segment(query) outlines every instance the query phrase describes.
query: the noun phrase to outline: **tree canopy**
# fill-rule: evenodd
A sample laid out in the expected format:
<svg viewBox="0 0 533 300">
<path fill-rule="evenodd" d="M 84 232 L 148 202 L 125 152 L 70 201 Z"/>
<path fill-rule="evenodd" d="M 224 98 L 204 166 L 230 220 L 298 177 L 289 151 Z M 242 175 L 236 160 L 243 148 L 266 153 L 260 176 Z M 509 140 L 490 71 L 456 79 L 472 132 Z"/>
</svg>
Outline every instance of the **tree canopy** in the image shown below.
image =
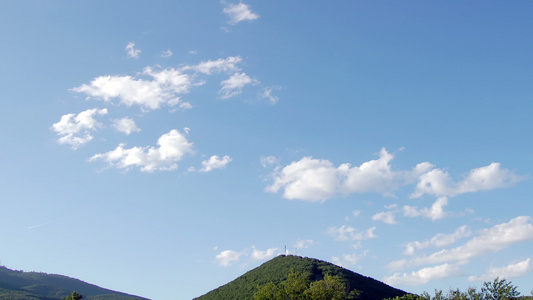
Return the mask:
<svg viewBox="0 0 533 300">
<path fill-rule="evenodd" d="M 314 281 L 310 283 L 308 277 L 305 273 L 291 270 L 286 279 L 277 285 L 272 282 L 259 286 L 257 291 L 254 295 L 254 300 L 340 300 L 354 299 L 360 294 L 356 291 L 349 292 L 345 284 L 342 280 L 340 276 L 333 276 L 327 273 L 322 280 Z"/>
</svg>

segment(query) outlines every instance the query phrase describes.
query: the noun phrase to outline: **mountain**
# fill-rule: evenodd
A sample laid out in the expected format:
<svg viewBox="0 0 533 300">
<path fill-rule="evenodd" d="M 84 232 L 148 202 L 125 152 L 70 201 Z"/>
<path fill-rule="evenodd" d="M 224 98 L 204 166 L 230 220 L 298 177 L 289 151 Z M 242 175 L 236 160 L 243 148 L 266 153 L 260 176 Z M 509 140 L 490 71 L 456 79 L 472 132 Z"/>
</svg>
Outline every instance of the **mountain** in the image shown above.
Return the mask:
<svg viewBox="0 0 533 300">
<path fill-rule="evenodd" d="M 146 300 L 146 298 L 130 295 L 106 289 L 72 278 L 60 275 L 32 272 L 15 271 L 2 266 L 0 266 L 0 299 L 19 300 L 56 300 L 65 298 L 75 290 L 88 300 Z"/>
<path fill-rule="evenodd" d="M 206 294 L 194 299 L 197 300 L 248 300 L 253 299 L 253 295 L 257 290 L 257 286 L 265 284 L 272 281 L 277 284 L 286 279 L 288 273 L 293 269 L 297 272 L 303 272 L 309 274 L 310 281 L 322 280 L 325 274 L 335 275 L 339 275 L 347 282 L 347 286 L 351 290 L 355 289 L 362 292 L 360 299 L 365 300 L 380 300 L 386 298 L 405 295 L 406 292 L 392 287 L 385 284 L 372 278 L 367 277 L 327 262 L 315 259 L 289 255 L 281 255 L 248 272 L 229 283 L 209 292 Z"/>
</svg>

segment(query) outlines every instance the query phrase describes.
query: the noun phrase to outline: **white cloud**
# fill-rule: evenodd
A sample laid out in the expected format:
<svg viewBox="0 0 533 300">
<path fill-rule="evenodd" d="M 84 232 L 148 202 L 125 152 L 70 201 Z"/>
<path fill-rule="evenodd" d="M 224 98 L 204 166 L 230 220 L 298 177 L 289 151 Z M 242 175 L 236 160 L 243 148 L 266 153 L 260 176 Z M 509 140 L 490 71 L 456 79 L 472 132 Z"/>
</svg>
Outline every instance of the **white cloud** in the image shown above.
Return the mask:
<svg viewBox="0 0 533 300">
<path fill-rule="evenodd" d="M 422 216 L 432 220 L 436 220 L 441 219 L 450 214 L 445 212 L 443 208 L 448 205 L 448 199 L 445 197 L 439 197 L 430 208 L 424 208 L 420 209 L 416 207 L 410 206 L 404 206 L 403 209 L 404 216 L 411 217 L 415 217 Z"/>
<path fill-rule="evenodd" d="M 93 131 L 102 126 L 94 117 L 96 115 L 106 115 L 109 111 L 106 109 L 95 109 L 86 110 L 77 114 L 67 114 L 62 116 L 59 122 L 53 124 L 51 129 L 55 131 L 60 137 L 57 143 L 70 145 L 74 150 L 81 146 L 92 140 L 93 138 L 90 132 Z"/>
<path fill-rule="evenodd" d="M 131 76 L 101 76 L 96 78 L 89 84 L 84 84 L 71 90 L 108 102 L 112 99 L 118 99 L 120 103 L 129 107 L 133 105 L 139 105 L 144 109 L 151 110 L 160 108 L 164 104 L 171 106 L 175 106 L 179 104 L 181 108 L 188 108 L 187 104 L 181 103 L 179 95 L 187 93 L 193 85 L 191 77 L 173 68 L 158 70 L 146 67 L 140 75 L 148 78 L 135 78 Z"/>
<path fill-rule="evenodd" d="M 191 65 L 181 68 L 182 71 L 191 70 L 202 73 L 208 75 L 215 73 L 222 73 L 220 72 L 232 73 L 238 71 L 240 71 L 240 67 L 237 65 L 242 62 L 242 58 L 239 56 L 231 56 L 233 57 L 228 57 L 224 59 L 222 58 L 214 60 L 203 61 L 196 65 Z"/>
<path fill-rule="evenodd" d="M 294 248 L 299 249 L 303 249 L 308 248 L 315 243 L 313 240 L 309 239 L 307 240 L 296 240 L 298 241 L 294 244 Z"/>
<path fill-rule="evenodd" d="M 237 252 L 233 250 L 225 250 L 216 255 L 216 260 L 220 266 L 227 267 L 231 265 L 233 263 L 238 261 L 244 253 L 242 252 Z"/>
<path fill-rule="evenodd" d="M 398 268 L 402 268 L 408 265 L 415 266 L 429 264 L 437 264 L 455 262 L 466 262 L 473 258 L 486 254 L 497 252 L 519 242 L 528 241 L 533 240 L 533 226 L 530 222 L 532 217 L 526 216 L 521 216 L 513 219 L 506 223 L 498 224 L 491 228 L 480 230 L 474 238 L 462 245 L 452 249 L 443 249 L 428 256 L 422 256 L 414 258 L 408 261 L 404 260 L 394 261 L 389 264 L 389 268 L 393 269 Z"/>
<path fill-rule="evenodd" d="M 355 265 L 361 258 L 362 256 L 355 253 L 351 253 L 353 254 L 344 254 L 341 256 L 336 256 L 332 257 L 332 262 L 337 265 L 342 267 L 346 267 Z"/>
<path fill-rule="evenodd" d="M 260 95 L 260 98 L 265 99 L 267 99 L 271 104 L 275 104 L 279 101 L 279 97 L 273 95 L 272 93 L 274 89 L 277 90 L 281 89 L 278 87 L 268 87 L 263 89 Z"/>
<path fill-rule="evenodd" d="M 161 57 L 166 58 L 171 57 L 173 54 L 171 50 L 170 49 L 166 49 L 168 50 L 163 51 L 161 55 Z"/>
<path fill-rule="evenodd" d="M 231 157 L 227 156 L 227 155 L 221 158 L 216 155 L 212 155 L 209 159 L 202 162 L 202 166 L 204 166 L 198 171 L 201 172 L 209 172 L 215 169 L 220 169 L 225 168 L 226 165 L 232 161 Z"/>
<path fill-rule="evenodd" d="M 367 230 L 362 232 L 357 230 L 357 229 L 350 226 L 344 225 L 340 227 L 330 227 L 327 232 L 328 234 L 332 236 L 338 241 L 356 241 L 374 238 L 377 236 L 374 233 L 376 227 L 372 227 L 367 229 Z"/>
<path fill-rule="evenodd" d="M 123 133 L 127 135 L 129 135 L 134 132 L 138 132 L 142 131 L 137 126 L 134 120 L 130 118 L 125 117 L 120 119 L 112 120 L 113 122 L 113 127 L 118 131 Z"/>
<path fill-rule="evenodd" d="M 265 191 L 276 193 L 281 190 L 284 198 L 289 199 L 297 199 L 316 202 L 323 202 L 335 196 L 367 192 L 381 193 L 385 196 L 393 196 L 393 192 L 403 186 L 417 183 L 415 190 L 410 197 L 417 198 L 425 194 L 435 195 L 441 197 L 455 196 L 464 193 L 481 191 L 512 186 L 524 178 L 509 170 L 501 169 L 499 163 L 493 163 L 488 166 L 474 169 L 470 173 L 465 179 L 457 183 L 452 182 L 449 174 L 440 169 L 435 169 L 433 165 L 428 162 L 419 163 L 411 170 L 392 171 L 391 162 L 394 156 L 382 148 L 378 158 L 353 167 L 347 162 L 336 167 L 330 160 L 316 159 L 309 157 L 305 157 L 282 168 L 276 169 L 272 175 L 273 183 L 265 188 Z M 408 216 L 425 216 L 435 220 L 447 215 L 441 210 L 447 200 L 441 199 L 432 208 L 420 210 L 416 208 L 407 206 L 404 210 Z"/>
<path fill-rule="evenodd" d="M 249 20 L 249 21 L 258 19 L 259 15 L 252 12 L 249 6 L 243 3 L 237 4 L 230 4 L 222 10 L 224 13 L 229 16 L 230 20 L 228 22 L 229 24 L 234 25 L 238 24 L 240 22 Z"/>
<path fill-rule="evenodd" d="M 360 217 L 358 216 L 362 213 L 361 212 L 360 210 L 354 210 L 353 212 L 352 210 L 352 215 L 355 217 Z"/>
<path fill-rule="evenodd" d="M 394 225 L 392 224 L 397 224 L 397 220 L 396 222 L 395 217 L 396 212 L 392 211 L 388 211 L 386 212 L 382 212 L 378 213 L 373 216 L 372 215 L 372 220 L 377 221 L 381 221 L 387 224 Z"/>
<path fill-rule="evenodd" d="M 349 163 L 342 164 L 336 168 L 331 161 L 315 159 L 306 156 L 299 161 L 292 163 L 280 170 L 276 170 L 273 176 L 274 182 L 264 190 L 268 192 L 277 192 L 283 188 L 283 197 L 290 199 L 297 199 L 322 202 L 339 194 L 344 195 L 359 192 L 375 192 L 388 195 L 401 186 L 415 181 L 417 176 L 428 171 L 433 166 L 428 163 L 421 163 L 409 171 L 392 171 L 390 163 L 394 156 L 382 148 L 379 159 L 369 161 L 357 166 L 352 167 Z"/>
<path fill-rule="evenodd" d="M 278 248 L 268 248 L 267 250 L 263 251 L 257 250 L 255 246 L 252 246 L 252 250 L 251 259 L 254 260 L 265 260 L 270 258 L 276 255 L 278 250 Z"/>
<path fill-rule="evenodd" d="M 133 48 L 135 47 L 135 43 L 131 42 L 126 46 L 127 55 L 129 58 L 133 58 L 137 59 L 140 57 L 140 53 L 143 51 Z"/>
<path fill-rule="evenodd" d="M 524 177 L 520 176 L 509 170 L 500 168 L 500 163 L 491 163 L 490 165 L 483 167 L 472 169 L 465 179 L 455 184 L 448 173 L 440 169 L 434 169 L 419 177 L 419 181 L 414 192 L 410 197 L 416 198 L 426 194 L 438 196 L 454 196 L 465 193 L 490 190 L 512 186 L 523 179 Z"/>
<path fill-rule="evenodd" d="M 490 281 L 497 277 L 502 278 L 506 278 L 506 279 L 523 277 L 524 276 L 531 271 L 530 258 L 523 261 L 503 267 L 497 268 L 491 268 L 484 274 L 480 276 L 471 276 L 467 279 L 470 281 Z"/>
<path fill-rule="evenodd" d="M 228 99 L 232 97 L 242 93 L 242 90 L 246 85 L 259 83 L 258 81 L 249 77 L 246 73 L 235 73 L 228 79 L 221 82 L 222 88 L 221 86 L 220 93 L 222 94 L 221 99 Z"/>
<path fill-rule="evenodd" d="M 472 233 L 469 227 L 464 225 L 457 229 L 454 233 L 450 234 L 446 234 L 440 233 L 428 240 L 421 242 L 418 241 L 410 242 L 406 245 L 406 249 L 404 253 L 408 255 L 413 255 L 416 250 L 424 249 L 430 247 L 445 247 L 454 243 L 458 240 L 462 238 L 470 236 Z"/>
<path fill-rule="evenodd" d="M 455 265 L 446 263 L 437 266 L 425 268 L 409 273 L 397 273 L 389 277 L 385 277 L 384 282 L 388 284 L 393 286 L 400 285 L 410 285 L 412 286 L 421 285 L 435 279 L 441 279 L 461 275 L 462 273 L 458 265 Z"/>
<path fill-rule="evenodd" d="M 263 167 L 263 168 L 267 168 L 269 166 L 278 164 L 279 160 L 276 157 L 272 156 L 265 156 L 267 157 L 262 157 L 260 158 L 260 162 Z"/>
<path fill-rule="evenodd" d="M 128 169 L 132 167 L 140 167 L 141 171 L 148 172 L 159 170 L 173 170 L 177 168 L 177 162 L 181 160 L 184 155 L 193 152 L 192 148 L 193 144 L 188 141 L 179 131 L 174 129 L 168 133 L 163 135 L 158 139 L 157 143 L 159 147 L 134 147 L 128 149 L 124 148 L 125 144 L 121 144 L 114 150 L 105 153 L 97 154 L 90 158 L 90 161 L 99 160 L 105 160 L 110 166 L 122 169 Z"/>
</svg>

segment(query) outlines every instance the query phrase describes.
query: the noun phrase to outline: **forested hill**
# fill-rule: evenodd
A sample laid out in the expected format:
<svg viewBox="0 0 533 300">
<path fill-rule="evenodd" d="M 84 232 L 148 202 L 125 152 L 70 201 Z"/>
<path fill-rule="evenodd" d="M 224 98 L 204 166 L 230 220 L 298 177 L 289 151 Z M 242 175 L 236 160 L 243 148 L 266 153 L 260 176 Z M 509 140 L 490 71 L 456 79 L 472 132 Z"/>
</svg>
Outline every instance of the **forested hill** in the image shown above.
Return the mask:
<svg viewBox="0 0 533 300">
<path fill-rule="evenodd" d="M 253 299 L 253 295 L 257 290 L 257 286 L 266 284 L 270 282 L 278 284 L 287 278 L 287 276 L 292 269 L 297 272 L 302 272 L 308 274 L 310 281 L 322 280 L 325 274 L 338 275 L 346 282 L 346 286 L 349 287 L 350 291 L 355 289 L 362 292 L 359 299 L 368 300 L 391 298 L 407 294 L 404 291 L 394 288 L 372 278 L 364 276 L 324 261 L 296 256 L 288 255 L 290 256 L 281 255 L 273 259 L 250 271 L 231 282 L 195 299 L 196 300 L 216 300 L 223 299 L 248 300 Z"/>
<path fill-rule="evenodd" d="M 17 271 L 9 269 L 5 267 L 0 267 L 0 299 L 21 300 L 54 300 L 63 299 L 74 291 L 79 292 L 86 300 L 141 300 L 146 298 L 130 295 L 106 289 L 72 278 L 60 275 L 55 275 L 43 273 Z"/>
</svg>

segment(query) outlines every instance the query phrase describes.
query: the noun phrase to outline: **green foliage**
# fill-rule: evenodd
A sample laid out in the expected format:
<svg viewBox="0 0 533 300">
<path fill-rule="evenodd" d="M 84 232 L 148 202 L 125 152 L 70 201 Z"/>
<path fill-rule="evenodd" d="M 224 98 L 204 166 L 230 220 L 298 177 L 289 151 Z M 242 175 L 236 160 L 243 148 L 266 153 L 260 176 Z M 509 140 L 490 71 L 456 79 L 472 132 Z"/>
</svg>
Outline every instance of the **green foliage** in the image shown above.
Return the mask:
<svg viewBox="0 0 533 300">
<path fill-rule="evenodd" d="M 143 298 L 109 290 L 75 279 L 60 275 L 56 275 L 36 272 L 27 272 L 11 270 L 5 267 L 0 267 L 0 299 L 21 300 L 23 299 L 28 300 L 61 300 L 67 295 L 71 294 L 74 289 L 85 296 L 83 299 L 92 300 L 139 300 Z"/>
<path fill-rule="evenodd" d="M 484 282 L 482 289 L 482 293 L 484 297 L 484 300 L 506 300 L 515 298 L 521 295 L 517 290 L 517 287 L 513 285 L 505 279 L 500 279 L 497 277 L 491 282 Z"/>
<path fill-rule="evenodd" d="M 441 290 L 435 290 L 434 297 L 425 291 L 421 296 L 410 294 L 398 297 L 386 299 L 387 300 L 498 300 L 521 299 L 529 299 L 532 297 L 520 297 L 519 299 L 520 294 L 517 290 L 517 287 L 505 279 L 496 278 L 491 282 L 485 282 L 480 292 L 476 290 L 476 288 L 471 287 L 465 292 L 463 292 L 458 289 L 450 289 L 446 294 Z"/>
<path fill-rule="evenodd" d="M 344 284 L 349 293 L 354 290 L 362 291 L 358 299 L 365 300 L 373 300 L 404 295 L 406 293 L 389 286 L 372 278 L 366 277 L 351 271 L 326 262 L 314 259 L 288 255 L 281 255 L 250 271 L 231 282 L 195 299 L 198 300 L 214 300 L 225 299 L 246 300 L 253 299 L 254 293 L 258 292 L 257 287 L 260 286 L 263 288 L 271 282 L 276 286 L 287 279 L 288 274 L 293 270 L 297 273 L 304 273 L 310 284 L 315 281 L 319 281 L 324 279 L 326 274 L 333 276 L 338 276 Z M 268 290 L 262 291 L 268 295 Z"/>
<path fill-rule="evenodd" d="M 83 296 L 75 291 L 73 291 L 70 295 L 62 299 L 65 300 L 82 300 L 83 298 Z"/>
<path fill-rule="evenodd" d="M 296 272 L 292 269 L 286 279 L 277 285 L 272 282 L 270 282 L 262 286 L 258 286 L 258 290 L 254 295 L 254 300 L 341 300 L 353 299 L 354 296 L 358 295 L 357 291 L 349 292 L 339 276 L 333 276 L 326 274 L 322 280 L 314 281 L 310 283 L 306 274 Z"/>
</svg>

